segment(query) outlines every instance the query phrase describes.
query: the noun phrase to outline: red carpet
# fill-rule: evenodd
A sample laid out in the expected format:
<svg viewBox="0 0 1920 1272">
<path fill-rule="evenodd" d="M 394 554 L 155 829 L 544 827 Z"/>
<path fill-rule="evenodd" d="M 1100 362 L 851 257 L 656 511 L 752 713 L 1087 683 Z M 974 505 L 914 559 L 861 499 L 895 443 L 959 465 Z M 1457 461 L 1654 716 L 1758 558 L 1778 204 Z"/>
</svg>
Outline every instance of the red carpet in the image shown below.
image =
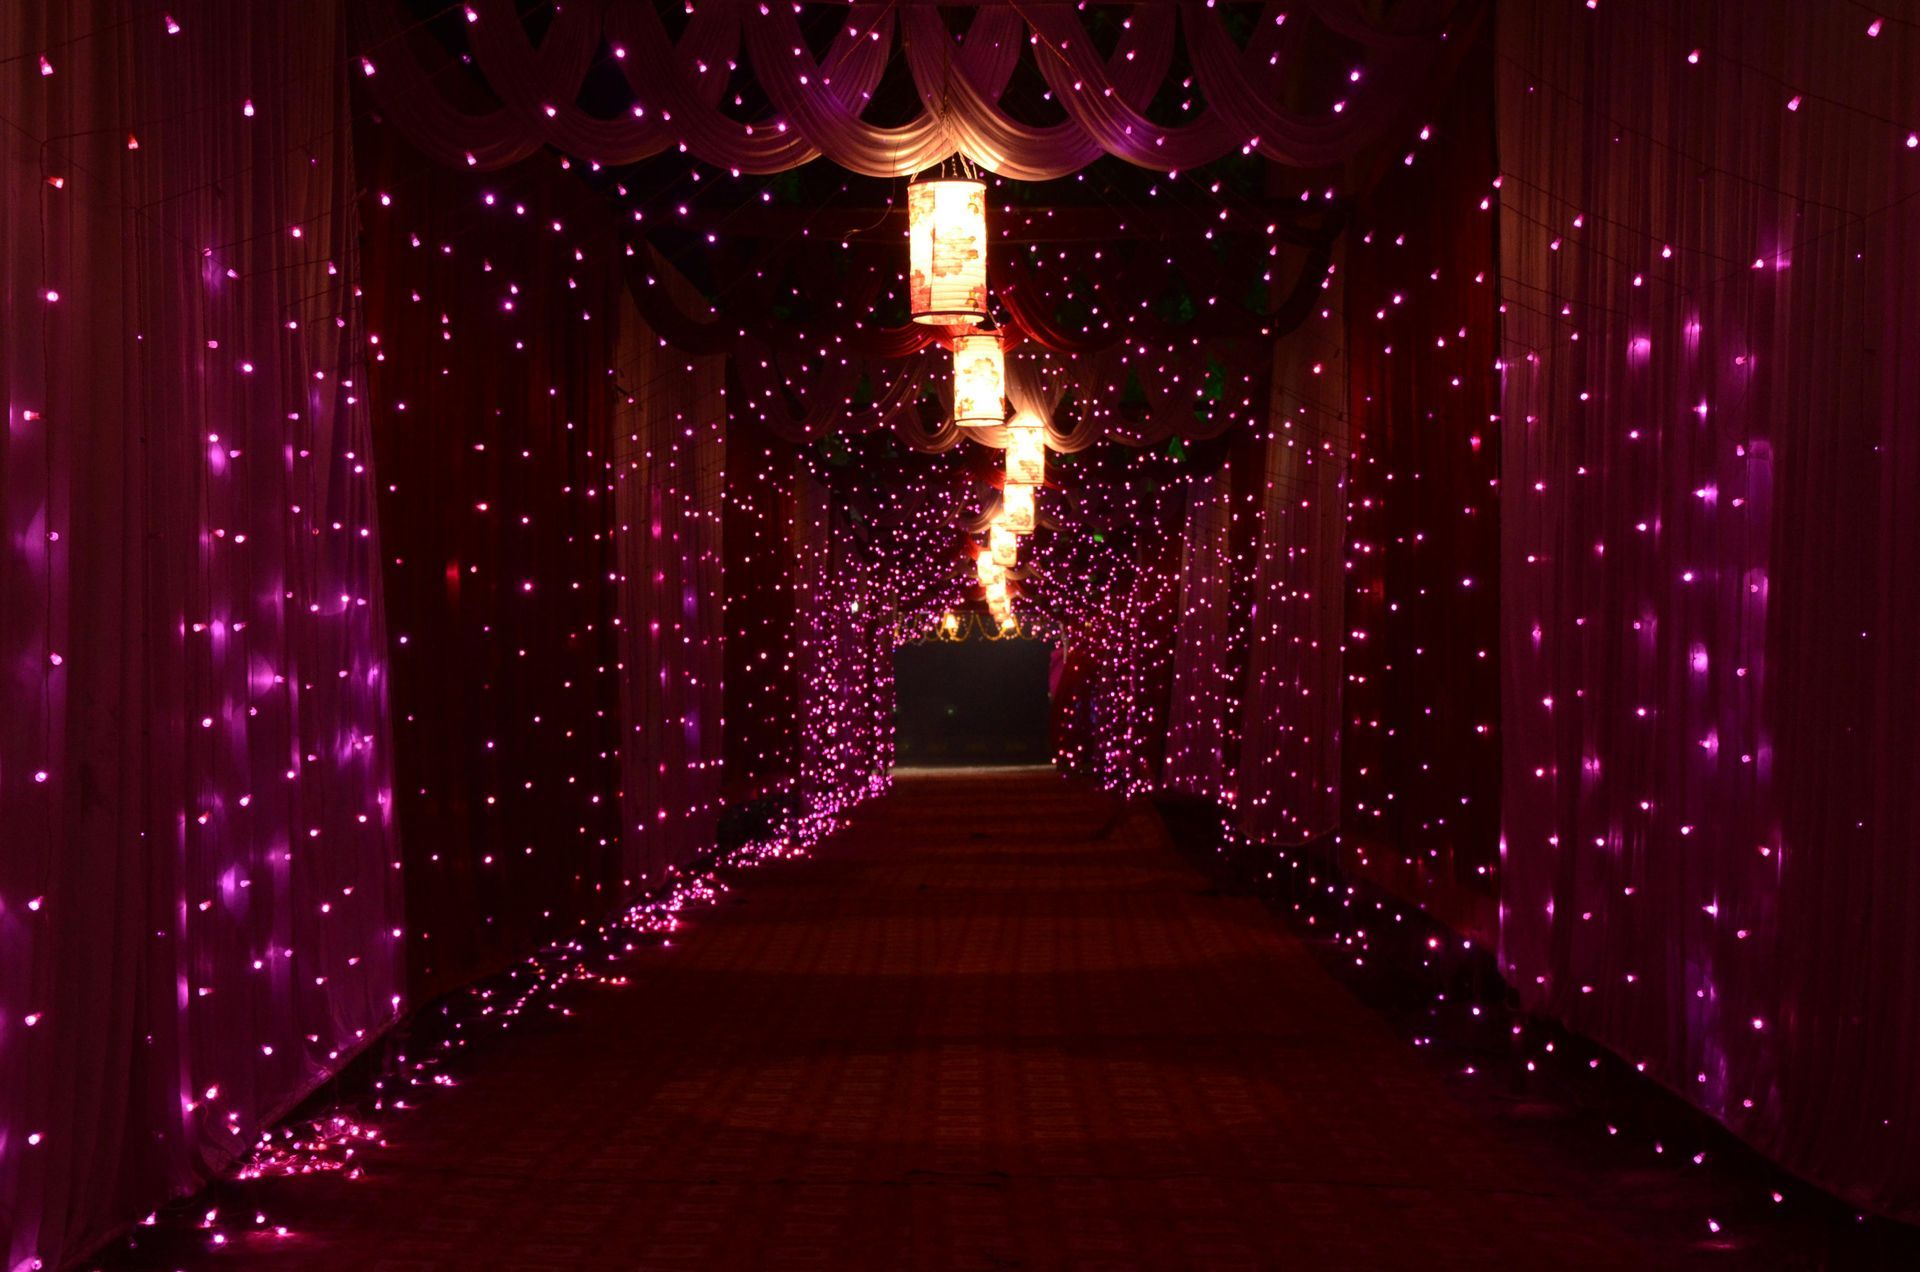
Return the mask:
<svg viewBox="0 0 1920 1272">
<path fill-rule="evenodd" d="M 672 945 L 633 958 L 630 986 L 583 990 L 575 1018 L 495 1045 L 461 1086 L 396 1121 L 363 1181 L 315 1178 L 282 1184 L 274 1208 L 295 1235 L 230 1252 L 224 1265 L 408 1270 L 488 1268 L 782 1269 L 1625 1268 L 1648 1262 L 1622 1235 L 1533 1177 L 1523 1158 L 1452 1101 L 1414 1053 L 1337 985 L 1253 902 L 1212 895 L 1144 810 L 1116 819 L 1117 804 L 1080 786 L 1037 775 L 908 777 L 811 859 L 760 870 Z"/>
</svg>

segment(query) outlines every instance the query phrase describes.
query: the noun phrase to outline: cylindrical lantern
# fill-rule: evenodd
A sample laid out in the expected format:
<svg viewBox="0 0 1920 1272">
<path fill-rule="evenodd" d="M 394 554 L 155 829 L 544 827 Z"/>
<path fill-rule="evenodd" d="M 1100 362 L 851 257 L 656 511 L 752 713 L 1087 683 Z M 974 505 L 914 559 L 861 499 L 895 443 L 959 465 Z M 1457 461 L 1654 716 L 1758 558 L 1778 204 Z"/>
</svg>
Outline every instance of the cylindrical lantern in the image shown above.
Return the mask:
<svg viewBox="0 0 1920 1272">
<path fill-rule="evenodd" d="M 1003 488 L 1003 509 L 1002 514 L 1006 528 L 1017 535 L 1032 534 L 1035 528 L 1035 513 L 1034 486 L 1010 485 Z"/>
<path fill-rule="evenodd" d="M 1007 427 L 1007 446 L 1005 460 L 1005 480 L 1008 485 L 1040 485 L 1045 479 L 1045 445 L 1044 426 L 1032 415 L 1019 415 Z"/>
<path fill-rule="evenodd" d="M 989 586 L 996 581 L 1004 582 L 1005 568 L 999 564 L 988 554 L 982 554 L 976 557 L 976 577 L 982 586 Z"/>
<path fill-rule="evenodd" d="M 990 607 L 998 607 L 1007 604 L 1007 586 L 1004 578 L 997 578 L 985 585 L 986 598 Z"/>
<path fill-rule="evenodd" d="M 1010 568 L 1017 564 L 1019 536 L 1005 526 L 1001 519 L 996 518 L 989 528 L 989 546 L 992 560 L 1003 568 Z"/>
<path fill-rule="evenodd" d="M 1004 357 L 1000 335 L 995 332 L 973 332 L 954 337 L 952 341 L 954 408 L 954 423 L 963 427 L 1000 426 L 1006 421 Z"/>
<path fill-rule="evenodd" d="M 910 312 L 914 322 L 941 325 L 971 325 L 987 318 L 987 281 L 986 186 L 982 180 L 937 178 L 912 182 L 908 188 L 910 270 L 909 281 Z"/>
</svg>

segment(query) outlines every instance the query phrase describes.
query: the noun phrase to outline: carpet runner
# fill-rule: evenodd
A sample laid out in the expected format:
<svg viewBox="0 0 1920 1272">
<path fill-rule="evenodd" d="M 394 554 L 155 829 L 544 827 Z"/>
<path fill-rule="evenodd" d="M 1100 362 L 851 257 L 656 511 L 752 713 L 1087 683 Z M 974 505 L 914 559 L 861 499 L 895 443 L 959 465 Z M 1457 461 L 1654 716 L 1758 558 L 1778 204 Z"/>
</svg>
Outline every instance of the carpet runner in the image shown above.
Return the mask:
<svg viewBox="0 0 1920 1272">
<path fill-rule="evenodd" d="M 1530 1172 L 1525 1160 L 1447 1096 L 1438 1077 L 1253 901 L 1218 895 L 1174 850 L 1152 812 L 1047 773 L 906 776 L 810 858 L 757 870 L 671 944 L 631 958 L 627 984 L 580 990 L 575 1015 L 494 1043 L 459 1086 L 395 1121 L 362 1181 L 315 1177 L 283 1184 L 274 1211 L 294 1235 L 233 1253 L 248 1267 L 410 1272 L 479 1268 L 768 1269 L 1499 1269 L 1647 1267 L 1643 1250 Z"/>
</svg>

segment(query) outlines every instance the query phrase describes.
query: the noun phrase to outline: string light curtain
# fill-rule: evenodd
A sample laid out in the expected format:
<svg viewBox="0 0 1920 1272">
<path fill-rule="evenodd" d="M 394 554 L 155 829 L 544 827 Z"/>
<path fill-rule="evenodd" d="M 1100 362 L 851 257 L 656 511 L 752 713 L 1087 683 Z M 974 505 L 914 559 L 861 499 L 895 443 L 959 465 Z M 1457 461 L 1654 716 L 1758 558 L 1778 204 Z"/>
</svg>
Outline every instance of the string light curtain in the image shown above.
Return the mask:
<svg viewBox="0 0 1920 1272">
<path fill-rule="evenodd" d="M 727 503 L 722 525 L 725 564 L 724 791 L 730 804 L 744 804 L 760 798 L 791 793 L 797 777 L 799 685 L 794 654 L 797 644 L 796 575 L 800 547 L 796 460 L 788 444 L 772 435 L 752 413 L 735 411 L 726 426 Z"/>
<path fill-rule="evenodd" d="M 399 817 L 409 904 L 409 968 L 412 987 L 424 997 L 498 969 L 534 946 L 570 936 L 611 907 L 623 887 L 618 573 L 613 468 L 618 276 L 584 269 L 566 229 L 588 210 L 588 196 L 566 180 L 531 181 L 520 196 L 527 215 L 485 200 L 493 179 L 421 165 L 405 141 L 374 120 L 356 133 L 368 251 L 365 306 L 376 351 L 371 384 L 392 645 Z"/>
<path fill-rule="evenodd" d="M 1467 934 L 1490 944 L 1498 923 L 1500 770 L 1500 533 L 1511 484 L 1501 473 L 1495 228 L 1491 40 L 1475 49 L 1432 133 L 1438 139 L 1392 170 L 1358 208 L 1344 256 L 1347 357 L 1344 729 L 1339 742 L 1346 865 Z"/>
<path fill-rule="evenodd" d="M 1238 677 L 1228 650 L 1233 564 L 1231 558 L 1231 472 L 1223 468 L 1187 482 L 1184 523 L 1179 537 L 1178 600 L 1173 653 L 1172 692 L 1168 711 L 1165 774 L 1169 786 L 1196 794 L 1232 800 L 1233 788 L 1231 737 L 1238 727 Z"/>
<path fill-rule="evenodd" d="M 124 4 L 75 2 L 0 7 L 0 47 L 18 54 L 0 80 L 0 329 L 0 524 L 0 838 L 0 1265 L 65 1266 L 111 1232 L 229 1163 L 271 1122 L 384 1028 L 400 1003 L 402 909 L 395 859 L 385 651 L 357 263 L 340 19 L 330 7 L 206 2 L 128 16 Z"/>
<path fill-rule="evenodd" d="M 659 885 L 668 871 L 713 848 L 721 806 L 725 587 L 722 532 L 727 447 L 724 358 L 689 356 L 667 347 L 641 318 L 629 297 L 620 303 L 613 438 L 614 526 L 619 578 L 618 644 L 621 691 L 620 734 L 623 885 L 642 889 Z"/>
<path fill-rule="evenodd" d="M 1501 958 L 1524 999 L 1604 1041 L 1796 1171 L 1863 1205 L 1915 1220 L 1920 1206 L 1920 737 L 1912 723 L 1920 692 L 1920 428 L 1920 94 L 1920 31 L 1864 10 L 1775 2 L 1692 5 L 1682 25 L 1665 6 L 1624 0 L 1597 8 L 1526 2 L 1501 7 L 1499 92 L 1502 154 L 1500 265 L 1507 297 L 1503 566 L 1506 873 Z"/>
<path fill-rule="evenodd" d="M 1344 589 L 1345 485 L 1350 447 L 1346 429 L 1344 271 L 1336 269 L 1328 281 L 1324 312 L 1275 345 L 1272 396 L 1261 464 L 1258 535 L 1248 620 L 1247 669 L 1237 792 L 1239 827 L 1256 842 L 1303 844 L 1338 831 L 1342 691 L 1343 607 L 1333 601 Z"/>
<path fill-rule="evenodd" d="M 795 655 L 799 688 L 798 784 L 806 799 L 805 822 L 808 826 L 828 825 L 853 804 L 886 788 L 893 761 L 892 634 L 871 567 L 863 568 L 849 525 L 836 509 L 828 486 L 809 476 L 801 476 L 797 501 L 802 545 L 796 570 L 798 647 Z"/>
</svg>

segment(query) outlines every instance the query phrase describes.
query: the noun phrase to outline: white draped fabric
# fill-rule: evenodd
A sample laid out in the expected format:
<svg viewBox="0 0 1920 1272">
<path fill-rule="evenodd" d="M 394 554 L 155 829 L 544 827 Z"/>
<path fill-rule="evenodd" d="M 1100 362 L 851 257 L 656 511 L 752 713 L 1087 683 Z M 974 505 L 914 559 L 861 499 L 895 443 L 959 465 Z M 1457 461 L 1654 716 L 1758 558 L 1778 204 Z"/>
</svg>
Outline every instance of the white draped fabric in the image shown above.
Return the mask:
<svg viewBox="0 0 1920 1272">
<path fill-rule="evenodd" d="M 1483 6 L 1438 0 L 1399 5 L 1390 24 L 1377 26 L 1360 0 L 1316 0 L 1302 7 L 1327 28 L 1360 46 L 1366 70 L 1348 97 L 1305 112 L 1279 106 L 1307 48 L 1307 16 L 1275 3 L 1263 6 L 1243 48 L 1213 5 L 1138 5 L 1132 10 L 1111 56 L 1103 57 L 1077 15 L 1066 6 L 978 4 L 963 38 L 954 37 L 936 5 L 851 4 L 824 60 L 815 58 L 792 4 L 707 3 L 695 8 L 676 41 L 649 0 L 583 0 L 558 7 L 538 45 L 532 44 L 511 0 L 473 0 L 466 8 L 473 61 L 492 96 L 474 109 L 466 71 L 405 17 L 401 0 L 358 0 L 362 71 L 382 106 L 424 152 L 444 163 L 502 169 L 548 146 L 599 164 L 627 164 L 677 148 L 719 167 L 764 175 L 822 158 L 875 178 L 911 175 L 956 154 L 1011 179 L 1042 180 L 1069 175 L 1105 154 L 1161 171 L 1187 169 L 1238 152 L 1308 169 L 1338 166 L 1378 140 L 1400 119 L 1449 48 L 1460 47 Z M 924 109 L 905 125 L 879 126 L 862 117 L 894 54 L 896 39 Z M 1145 112 L 1166 77 L 1177 40 L 1182 40 L 1205 106 L 1187 122 L 1164 124 Z M 1001 101 L 1023 56 L 1029 54 L 1066 118 L 1052 125 L 1030 125 L 1007 113 Z M 625 78 L 635 101 L 623 118 L 593 116 L 578 105 L 584 81 L 604 48 Z M 725 112 L 721 101 L 734 66 L 747 66 L 774 109 L 767 118 L 745 121 Z"/>
</svg>

